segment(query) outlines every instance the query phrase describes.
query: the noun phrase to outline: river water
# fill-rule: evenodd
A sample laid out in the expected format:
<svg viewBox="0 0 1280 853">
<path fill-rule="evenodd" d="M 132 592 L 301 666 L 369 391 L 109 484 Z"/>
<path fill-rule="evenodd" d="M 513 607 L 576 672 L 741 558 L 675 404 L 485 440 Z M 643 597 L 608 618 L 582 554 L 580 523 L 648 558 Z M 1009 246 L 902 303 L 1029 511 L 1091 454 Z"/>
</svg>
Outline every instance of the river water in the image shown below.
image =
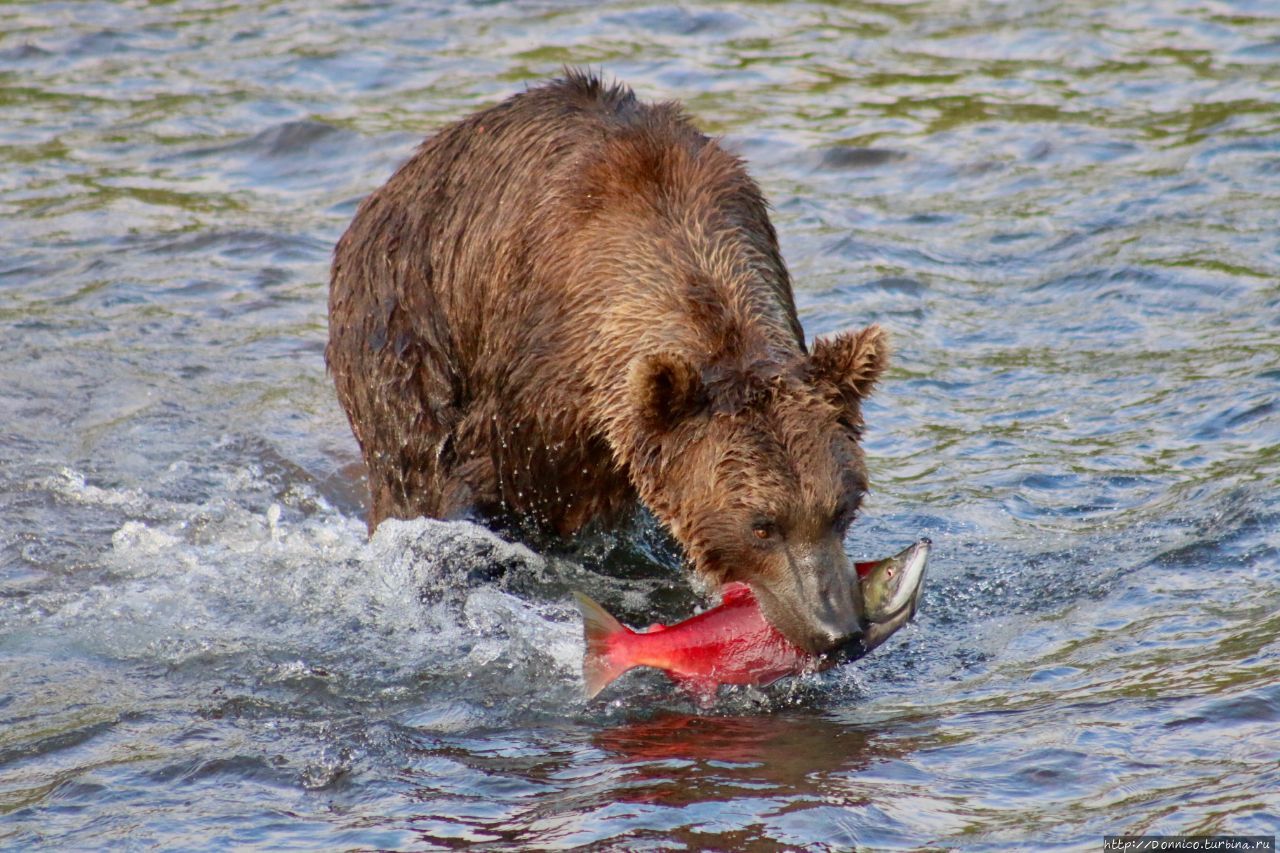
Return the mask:
<svg viewBox="0 0 1280 853">
<path fill-rule="evenodd" d="M 699 4 L 378 2 L 89 2 L 0 5 L 0 846 L 15 848 L 543 848 L 585 845 L 631 849 L 1099 849 L 1103 833 L 1280 833 L 1280 56 L 1280 8 L 1268 0 L 1077 0 Z M 650 521 L 538 554 L 465 524 L 390 523 L 366 539 L 357 451 L 323 368 L 328 255 L 359 202 L 433 129 L 570 64 L 600 67 L 650 99 L 676 99 L 747 161 L 769 195 L 809 335 L 876 320 L 895 334 L 896 363 L 868 412 L 873 499 L 846 544 L 854 558 L 880 557 L 925 534 L 937 545 L 918 621 L 868 659 L 829 673 L 725 694 L 713 710 L 698 709 L 655 673 L 634 673 L 594 704 L 579 697 L 580 628 L 568 593 L 581 587 L 635 621 L 690 613 L 697 601 Z"/>
</svg>

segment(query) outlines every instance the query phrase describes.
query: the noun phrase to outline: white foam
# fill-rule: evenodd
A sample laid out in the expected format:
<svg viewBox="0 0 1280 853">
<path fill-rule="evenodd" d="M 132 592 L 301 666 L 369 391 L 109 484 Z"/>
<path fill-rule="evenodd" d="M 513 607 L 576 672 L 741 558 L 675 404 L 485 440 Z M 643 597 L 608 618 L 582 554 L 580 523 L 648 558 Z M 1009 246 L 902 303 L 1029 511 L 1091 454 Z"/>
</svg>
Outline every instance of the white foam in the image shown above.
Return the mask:
<svg viewBox="0 0 1280 853">
<path fill-rule="evenodd" d="M 42 478 L 32 483 L 32 487 L 45 489 L 69 502 L 88 505 L 119 508 L 132 513 L 141 513 L 153 500 L 144 493 L 135 489 L 108 489 L 87 484 L 84 474 L 65 466 L 58 469 L 53 476 Z"/>
<path fill-rule="evenodd" d="M 536 684 L 575 688 L 582 653 L 580 630 L 566 602 L 527 600 L 506 590 L 512 577 L 543 578 L 548 570 L 543 558 L 472 523 L 423 520 L 385 522 L 367 542 L 363 524 L 332 509 L 323 499 L 296 485 L 281 499 L 253 509 L 236 502 L 239 496 L 265 490 L 245 469 L 229 473 L 227 487 L 207 502 L 185 504 L 152 500 L 137 492 L 87 486 L 82 475 L 65 468 L 46 485 L 65 498 L 111 508 L 130 517 L 114 532 L 94 583 L 46 591 L 24 606 L 25 617 L 37 633 L 57 634 L 89 653 L 122 660 L 238 668 L 250 679 L 280 683 L 326 672 L 351 679 L 381 679 L 387 688 L 405 680 L 435 685 L 471 679 L 474 690 L 527 693 Z"/>
</svg>

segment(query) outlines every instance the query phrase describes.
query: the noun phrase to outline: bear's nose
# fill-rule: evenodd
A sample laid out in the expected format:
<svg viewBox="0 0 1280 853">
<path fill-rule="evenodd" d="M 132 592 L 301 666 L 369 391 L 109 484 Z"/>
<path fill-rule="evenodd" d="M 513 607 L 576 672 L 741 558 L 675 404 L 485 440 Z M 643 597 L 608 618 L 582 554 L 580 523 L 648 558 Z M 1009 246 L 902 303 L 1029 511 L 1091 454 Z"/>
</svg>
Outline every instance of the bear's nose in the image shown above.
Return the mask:
<svg viewBox="0 0 1280 853">
<path fill-rule="evenodd" d="M 855 661 L 866 655 L 869 650 L 865 640 L 865 636 L 860 630 L 843 638 L 829 651 L 824 656 L 834 664 L 842 664 Z"/>
</svg>

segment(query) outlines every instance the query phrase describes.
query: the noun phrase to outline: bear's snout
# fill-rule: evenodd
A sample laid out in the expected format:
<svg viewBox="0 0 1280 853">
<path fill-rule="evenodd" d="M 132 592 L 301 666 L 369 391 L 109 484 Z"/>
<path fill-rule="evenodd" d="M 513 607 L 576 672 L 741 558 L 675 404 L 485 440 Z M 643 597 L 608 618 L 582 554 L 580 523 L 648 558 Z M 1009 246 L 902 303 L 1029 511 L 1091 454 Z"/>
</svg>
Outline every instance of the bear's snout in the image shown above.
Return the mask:
<svg viewBox="0 0 1280 853">
<path fill-rule="evenodd" d="M 863 606 L 856 574 L 843 551 L 842 543 L 833 536 L 831 541 L 789 545 L 781 550 L 781 565 L 774 565 L 751 582 L 765 618 L 793 644 L 813 654 L 823 654 L 860 647 L 863 634 Z"/>
</svg>

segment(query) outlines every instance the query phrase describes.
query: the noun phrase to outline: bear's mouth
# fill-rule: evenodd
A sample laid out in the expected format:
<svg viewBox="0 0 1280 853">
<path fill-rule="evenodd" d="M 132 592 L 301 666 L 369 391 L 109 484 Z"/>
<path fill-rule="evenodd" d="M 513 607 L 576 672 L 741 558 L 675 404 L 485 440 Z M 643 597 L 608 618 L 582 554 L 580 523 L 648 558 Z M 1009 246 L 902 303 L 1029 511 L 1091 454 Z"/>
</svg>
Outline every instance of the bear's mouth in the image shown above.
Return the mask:
<svg viewBox="0 0 1280 853">
<path fill-rule="evenodd" d="M 922 539 L 897 554 L 879 561 L 859 564 L 856 573 L 852 567 L 843 570 L 851 581 L 847 593 L 841 594 L 842 585 L 824 586 L 818 584 L 753 582 L 751 586 L 766 620 L 796 646 L 821 658 L 822 668 L 855 660 L 875 649 L 913 618 L 917 609 L 931 545 L 929 539 Z M 828 594 L 818 597 L 815 605 L 806 610 L 807 601 L 815 597 L 804 595 L 820 589 Z"/>
<path fill-rule="evenodd" d="M 753 580 L 750 584 L 765 619 L 792 644 L 813 655 L 822 655 L 856 643 L 861 639 L 865 626 L 860 592 L 855 573 L 848 563 L 818 570 L 802 560 L 789 560 L 789 570 L 780 576 Z"/>
</svg>

